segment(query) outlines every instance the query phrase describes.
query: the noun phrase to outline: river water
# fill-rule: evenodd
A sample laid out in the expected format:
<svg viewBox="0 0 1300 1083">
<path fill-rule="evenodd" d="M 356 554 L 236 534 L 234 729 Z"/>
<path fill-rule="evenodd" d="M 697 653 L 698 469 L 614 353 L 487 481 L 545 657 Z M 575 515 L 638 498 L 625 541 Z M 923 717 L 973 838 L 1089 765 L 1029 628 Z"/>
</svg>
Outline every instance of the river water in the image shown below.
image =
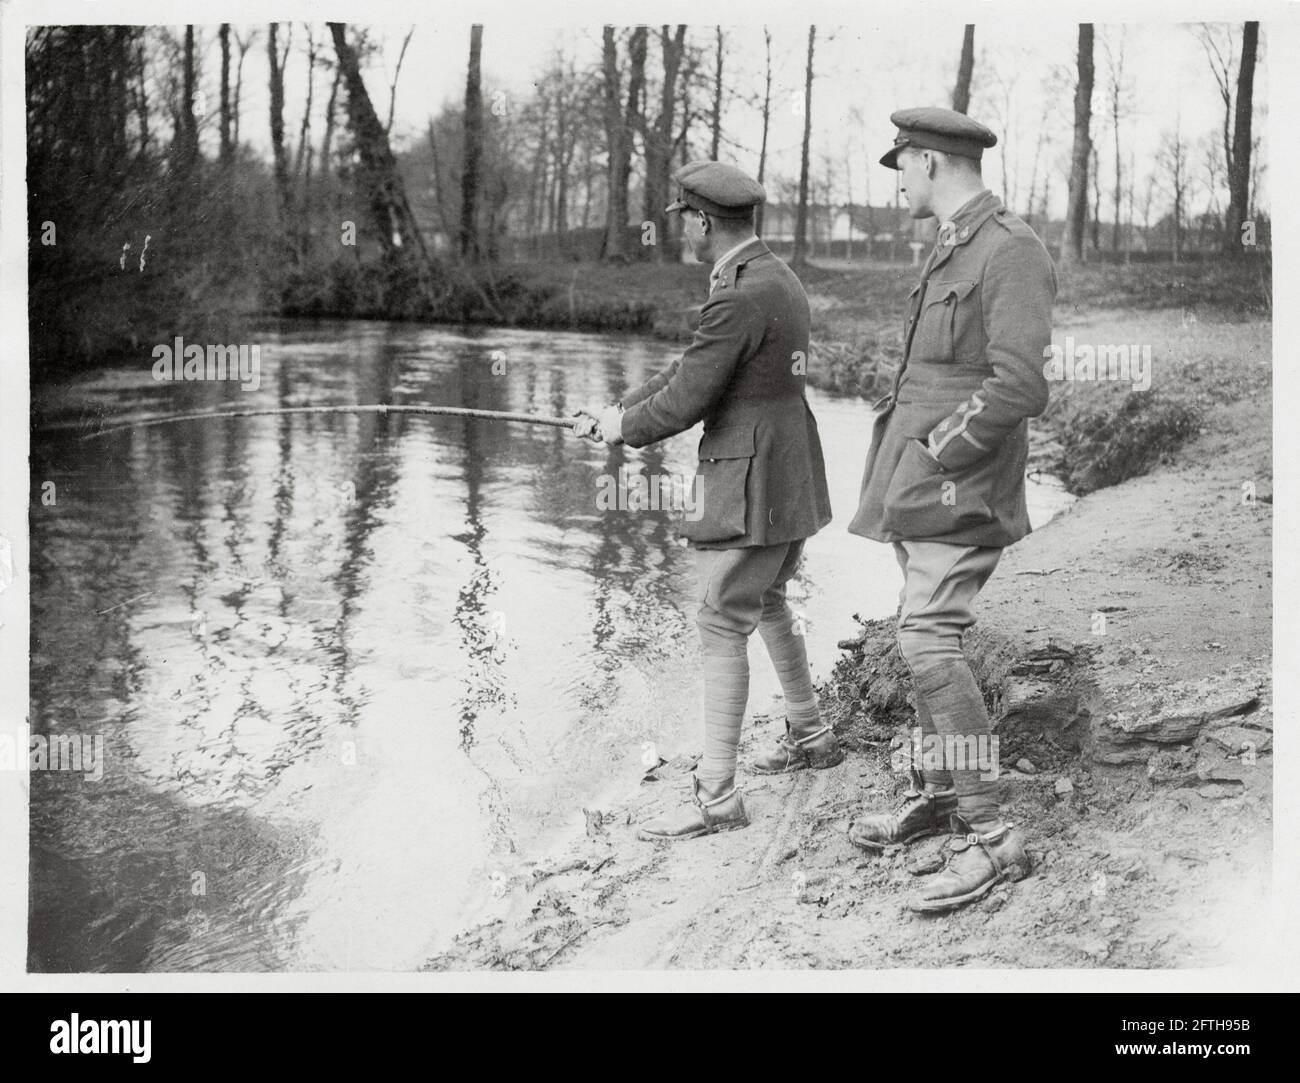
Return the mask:
<svg viewBox="0 0 1300 1083">
<path fill-rule="evenodd" d="M 32 772 L 30 968 L 57 971 L 413 970 L 464 926 L 494 913 L 502 880 L 584 825 L 582 809 L 637 786 L 644 756 L 698 751 L 700 691 L 688 551 L 677 543 L 669 511 L 600 511 L 601 477 L 628 470 L 689 479 L 698 431 L 637 451 L 579 442 L 564 430 L 506 423 L 392 415 L 304 415 L 156 426 L 80 443 L 68 432 L 32 436 L 33 490 L 56 498 L 32 505 L 32 732 L 104 737 L 103 778 L 65 771 Z M 222 407 L 415 402 L 564 415 L 583 403 L 610 401 L 672 360 L 672 346 L 629 337 L 490 330 L 471 334 L 394 323 L 287 323 L 261 336 L 261 385 L 155 383 L 148 361 L 107 369 L 43 393 L 42 412 L 56 419 Z M 815 678 L 829 674 L 838 640 L 855 632 L 853 617 L 892 614 L 900 581 L 890 549 L 847 534 L 871 427 L 865 403 L 809 392 L 827 456 L 835 521 L 812 541 L 791 597 L 805 623 Z M 751 708 L 766 708 L 779 688 L 754 637 Z M 1039 524 L 1070 501 L 1058 488 L 1031 485 L 1031 514 Z"/>
</svg>

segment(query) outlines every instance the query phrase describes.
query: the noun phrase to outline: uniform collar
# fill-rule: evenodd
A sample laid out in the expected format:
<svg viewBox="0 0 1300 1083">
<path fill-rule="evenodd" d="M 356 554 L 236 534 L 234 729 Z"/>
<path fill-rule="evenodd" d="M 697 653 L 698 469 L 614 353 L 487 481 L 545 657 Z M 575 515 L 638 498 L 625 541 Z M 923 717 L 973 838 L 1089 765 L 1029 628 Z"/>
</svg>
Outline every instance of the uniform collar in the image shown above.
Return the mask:
<svg viewBox="0 0 1300 1083">
<path fill-rule="evenodd" d="M 946 231 L 945 243 L 936 245 L 929 268 L 922 278 L 927 279 L 945 263 L 958 249 L 972 238 L 989 218 L 1003 209 L 1001 201 L 986 189 L 961 206 L 948 221 L 940 226 L 941 231 Z"/>
<path fill-rule="evenodd" d="M 710 275 L 710 294 L 719 288 L 726 288 L 734 283 L 734 271 L 752 259 L 768 251 L 764 242 L 759 237 L 751 237 L 735 246 L 716 261 Z"/>
<path fill-rule="evenodd" d="M 986 220 L 1001 208 L 1001 202 L 989 190 L 985 189 L 967 201 L 946 221 L 940 224 L 940 234 L 948 233 L 947 242 L 953 247 L 966 243 Z"/>
</svg>

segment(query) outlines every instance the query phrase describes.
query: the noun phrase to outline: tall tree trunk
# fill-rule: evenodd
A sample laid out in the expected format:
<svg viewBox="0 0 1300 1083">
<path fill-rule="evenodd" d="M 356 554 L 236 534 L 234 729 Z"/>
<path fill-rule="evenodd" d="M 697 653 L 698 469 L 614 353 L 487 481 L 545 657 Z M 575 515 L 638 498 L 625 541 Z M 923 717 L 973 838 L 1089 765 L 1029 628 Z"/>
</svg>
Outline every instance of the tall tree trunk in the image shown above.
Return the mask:
<svg viewBox="0 0 1300 1083">
<path fill-rule="evenodd" d="M 1253 85 L 1258 39 L 1259 22 L 1246 22 L 1244 26 L 1240 64 L 1238 74 L 1235 119 L 1231 159 L 1228 164 L 1229 202 L 1223 246 L 1225 252 L 1241 252 L 1241 233 L 1249 204 L 1249 185 L 1251 173 Z"/>
<path fill-rule="evenodd" d="M 481 50 L 483 26 L 476 24 L 471 27 L 470 47 L 464 110 L 464 161 L 462 175 L 459 250 L 462 257 L 474 260 L 479 259 L 480 251 L 477 223 L 477 197 L 480 183 L 479 172 L 482 153 L 483 127 L 481 85 Z"/>
<path fill-rule="evenodd" d="M 809 161 L 815 32 L 815 26 L 809 26 L 804 101 L 805 107 L 800 179 L 792 265 L 801 269 L 806 263 L 809 174 Z"/>
<path fill-rule="evenodd" d="M 149 114 L 149 107 L 146 72 L 146 62 L 143 41 L 141 40 L 137 46 L 138 90 L 136 96 L 136 103 L 137 119 L 140 131 L 139 154 L 144 155 L 148 151 L 150 139 Z"/>
<path fill-rule="evenodd" d="M 540 251 L 540 239 L 546 224 L 546 150 L 549 139 L 550 104 L 549 97 L 542 95 L 540 99 L 540 115 L 538 125 L 537 146 L 530 175 L 529 202 L 529 230 L 534 242 L 533 248 L 534 252 Z"/>
<path fill-rule="evenodd" d="M 1026 208 L 1025 217 L 1026 224 L 1033 226 L 1033 221 L 1037 208 L 1038 183 L 1040 164 L 1046 139 L 1050 104 L 1045 102 L 1037 130 L 1038 133 L 1032 165 L 1029 192 Z"/>
<path fill-rule="evenodd" d="M 336 66 L 330 92 L 325 109 L 325 124 L 319 160 L 322 174 L 328 176 L 330 169 L 330 159 L 335 122 L 337 94 L 341 79 L 341 70 Z"/>
<path fill-rule="evenodd" d="M 1085 223 L 1088 205 L 1087 186 L 1091 148 L 1090 125 L 1094 71 L 1093 62 L 1093 25 L 1089 23 L 1079 24 L 1077 55 L 1078 78 L 1074 103 L 1074 132 L 1071 173 L 1068 192 L 1064 242 L 1061 251 L 1061 264 L 1066 265 L 1084 258 L 1083 247 Z"/>
<path fill-rule="evenodd" d="M 588 229 L 592 199 L 592 192 L 594 181 L 594 174 L 591 156 L 591 147 L 588 142 L 584 148 L 584 196 L 581 227 L 584 231 Z"/>
<path fill-rule="evenodd" d="M 566 101 L 562 93 L 557 93 L 557 127 L 555 143 L 555 170 L 556 182 L 555 205 L 555 230 L 558 241 L 560 236 L 568 232 L 567 214 L 568 204 L 569 141 L 570 135 Z"/>
<path fill-rule="evenodd" d="M 230 39 L 230 24 L 222 23 L 219 30 L 221 61 L 220 90 L 220 129 L 219 160 L 224 165 L 228 165 L 233 158 L 234 148 L 232 137 L 230 90 L 230 64 L 231 60 Z"/>
<path fill-rule="evenodd" d="M 427 135 L 430 151 L 435 206 L 439 217 L 439 226 L 449 245 L 454 234 L 450 224 L 451 216 L 447 207 L 447 198 L 442 177 L 441 160 L 434 121 L 431 117 L 428 121 Z"/>
<path fill-rule="evenodd" d="M 602 114 L 607 154 L 607 192 L 605 233 L 602 244 L 601 256 L 606 259 L 619 258 L 624 255 L 624 229 L 627 213 L 627 187 L 619 182 L 623 176 L 623 162 L 630 157 L 629 137 L 623 123 L 621 95 L 621 83 L 618 71 L 617 44 L 613 25 L 604 25 L 602 41 L 603 102 Z"/>
<path fill-rule="evenodd" d="M 628 190 L 631 172 L 632 134 L 644 84 L 644 71 L 648 30 L 644 26 L 635 28 L 631 33 L 628 49 L 629 81 L 625 105 L 622 99 L 614 26 L 606 26 L 603 33 L 604 121 L 608 157 L 607 174 L 607 211 L 602 253 L 604 259 L 627 258 L 626 230 L 629 207 Z"/>
<path fill-rule="evenodd" d="M 304 177 L 310 174 L 312 153 L 310 136 L 314 91 L 314 73 L 317 61 L 317 57 L 312 26 L 308 23 L 308 70 L 307 93 L 293 171 L 295 177 Z"/>
<path fill-rule="evenodd" d="M 182 171 L 192 170 L 198 160 L 198 145 L 197 126 L 194 108 L 197 81 L 195 67 L 194 30 L 192 25 L 186 25 L 184 39 L 182 83 L 183 100 L 180 105 L 177 138 L 177 163 Z"/>
<path fill-rule="evenodd" d="M 716 56 L 713 106 L 712 111 L 710 159 L 717 161 L 720 145 L 723 89 L 724 37 L 721 25 L 715 27 L 716 37 Z"/>
<path fill-rule="evenodd" d="M 762 112 L 762 134 L 757 179 L 761 186 L 764 181 L 771 111 L 772 66 L 771 61 L 771 33 L 768 27 L 764 25 L 765 53 L 765 85 Z M 765 204 L 760 203 L 756 209 L 755 220 L 756 234 L 761 235 L 764 223 L 765 211 Z"/>
<path fill-rule="evenodd" d="M 660 33 L 663 67 L 663 74 L 658 115 L 652 123 L 642 115 L 642 132 L 645 149 L 645 172 L 643 220 L 655 223 L 659 242 L 656 247 L 657 259 L 670 262 L 679 257 L 679 249 L 664 213 L 671 181 L 675 110 L 677 95 L 677 83 L 684 51 L 686 26 L 680 23 L 671 37 L 666 23 Z"/>
<path fill-rule="evenodd" d="M 1125 264 L 1130 263 L 1134 243 L 1135 225 L 1135 202 L 1136 194 L 1134 153 L 1130 151 L 1128 171 L 1127 203 L 1128 207 L 1126 231 L 1124 237 Z"/>
<path fill-rule="evenodd" d="M 1117 58 L 1108 41 L 1106 50 L 1109 72 L 1110 110 L 1113 133 L 1115 161 L 1114 166 L 1113 219 L 1111 246 L 1113 252 L 1118 252 L 1121 244 L 1121 213 L 1123 185 L 1122 157 L 1120 125 L 1122 100 L 1124 88 L 1124 68 L 1125 40 L 1121 29 Z"/>
<path fill-rule="evenodd" d="M 428 297 L 431 284 L 431 269 L 425 242 L 411 212 L 402 177 L 360 72 L 356 53 L 346 40 L 346 24 L 331 22 L 329 26 L 343 80 L 347 89 L 347 114 L 360 162 L 358 187 L 367 197 L 376 240 L 385 255 L 409 261 L 417 272 L 420 288 Z"/>
<path fill-rule="evenodd" d="M 1099 168 L 1099 151 L 1094 143 L 1091 153 L 1091 168 L 1093 199 L 1091 218 L 1091 246 L 1094 251 L 1100 251 L 1100 222 L 1099 218 L 1101 198 Z"/>
<path fill-rule="evenodd" d="M 281 230 L 287 235 L 290 227 L 291 201 L 288 155 L 284 140 L 284 97 L 283 72 L 278 45 L 278 23 L 271 22 L 268 29 L 269 92 L 270 102 L 270 132 L 273 155 L 273 169 L 279 207 Z"/>
<path fill-rule="evenodd" d="M 232 140 L 235 150 L 239 147 L 240 141 L 241 102 L 242 88 L 242 68 L 247 52 L 254 43 L 256 32 L 252 31 L 247 41 L 240 38 L 238 34 L 234 34 L 239 53 L 236 69 L 236 75 L 232 110 L 233 132 Z"/>
<path fill-rule="evenodd" d="M 1118 80 L 1122 78 L 1122 57 L 1121 66 L 1112 94 L 1112 123 L 1114 132 L 1115 172 L 1113 205 L 1114 219 L 1112 233 L 1112 251 L 1118 251 L 1120 247 L 1121 226 L 1122 172 L 1122 165 L 1120 131 L 1120 98 L 1121 86 Z"/>
<path fill-rule="evenodd" d="M 974 59 L 974 24 L 966 24 L 964 33 L 957 78 L 952 101 L 952 109 L 963 114 L 967 113 L 969 108 Z"/>
<path fill-rule="evenodd" d="M 1186 187 L 1186 172 L 1185 149 L 1179 128 L 1175 134 L 1171 174 L 1174 195 L 1173 218 L 1173 249 L 1172 258 L 1174 263 L 1181 263 L 1183 244 L 1184 198 Z"/>
<path fill-rule="evenodd" d="M 845 190 L 848 198 L 847 211 L 846 254 L 846 259 L 851 262 L 853 257 L 854 207 L 851 165 L 851 157 L 848 151 L 848 145 L 846 141 L 844 158 L 846 183 Z"/>
</svg>

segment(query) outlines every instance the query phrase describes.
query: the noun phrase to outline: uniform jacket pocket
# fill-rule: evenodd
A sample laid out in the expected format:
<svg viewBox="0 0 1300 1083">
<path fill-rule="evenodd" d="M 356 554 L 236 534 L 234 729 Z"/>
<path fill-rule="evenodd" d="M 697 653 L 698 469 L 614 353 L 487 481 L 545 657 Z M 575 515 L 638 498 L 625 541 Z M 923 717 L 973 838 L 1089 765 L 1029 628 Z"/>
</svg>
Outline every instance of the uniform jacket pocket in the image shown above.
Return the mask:
<svg viewBox="0 0 1300 1083">
<path fill-rule="evenodd" d="M 956 360 L 972 360 L 983 351 L 978 341 L 982 336 L 982 326 L 976 289 L 978 282 L 971 280 L 941 280 L 928 283 L 911 354 L 919 362 L 950 362 Z"/>
<path fill-rule="evenodd" d="M 977 477 L 975 468 L 946 472 L 930 453 L 920 438 L 909 437 L 904 444 L 895 472 L 889 482 L 884 499 L 883 517 L 885 528 L 902 536 L 917 538 L 940 537 L 993 521 L 995 517 L 987 502 L 986 479 Z"/>
<path fill-rule="evenodd" d="M 748 503 L 746 490 L 755 449 L 755 430 L 753 425 L 732 425 L 706 431 L 699 444 L 699 462 L 693 488 L 694 521 L 688 516 L 680 528 L 681 535 L 697 542 L 721 542 L 746 535 Z"/>
</svg>

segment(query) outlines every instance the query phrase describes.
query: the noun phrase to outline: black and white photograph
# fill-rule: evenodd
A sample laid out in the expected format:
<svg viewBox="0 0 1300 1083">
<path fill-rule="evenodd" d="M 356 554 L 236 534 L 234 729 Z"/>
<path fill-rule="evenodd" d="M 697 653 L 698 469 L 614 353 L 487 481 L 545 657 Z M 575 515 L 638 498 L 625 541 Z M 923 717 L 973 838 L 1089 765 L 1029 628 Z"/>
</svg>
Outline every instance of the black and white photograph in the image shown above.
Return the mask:
<svg viewBox="0 0 1300 1083">
<path fill-rule="evenodd" d="M 1274 385 L 1274 297 L 1295 296 L 1296 212 L 1288 203 L 1298 26 L 1290 5 L 654 5 L 103 3 L 3 9 L 3 456 L 0 482 L 4 987 L 191 989 L 225 974 L 342 989 L 348 974 L 453 990 L 503 974 L 589 990 L 597 973 L 625 989 L 672 974 L 715 989 L 780 989 L 822 981 L 927 989 L 982 973 L 998 987 L 1103 989 L 1154 972 L 1167 988 L 1295 988 L 1294 815 L 1275 719 L 1295 716 L 1286 667 L 1295 577 L 1284 541 L 1274 584 L 1274 417 L 1284 493 L 1296 389 Z"/>
</svg>

